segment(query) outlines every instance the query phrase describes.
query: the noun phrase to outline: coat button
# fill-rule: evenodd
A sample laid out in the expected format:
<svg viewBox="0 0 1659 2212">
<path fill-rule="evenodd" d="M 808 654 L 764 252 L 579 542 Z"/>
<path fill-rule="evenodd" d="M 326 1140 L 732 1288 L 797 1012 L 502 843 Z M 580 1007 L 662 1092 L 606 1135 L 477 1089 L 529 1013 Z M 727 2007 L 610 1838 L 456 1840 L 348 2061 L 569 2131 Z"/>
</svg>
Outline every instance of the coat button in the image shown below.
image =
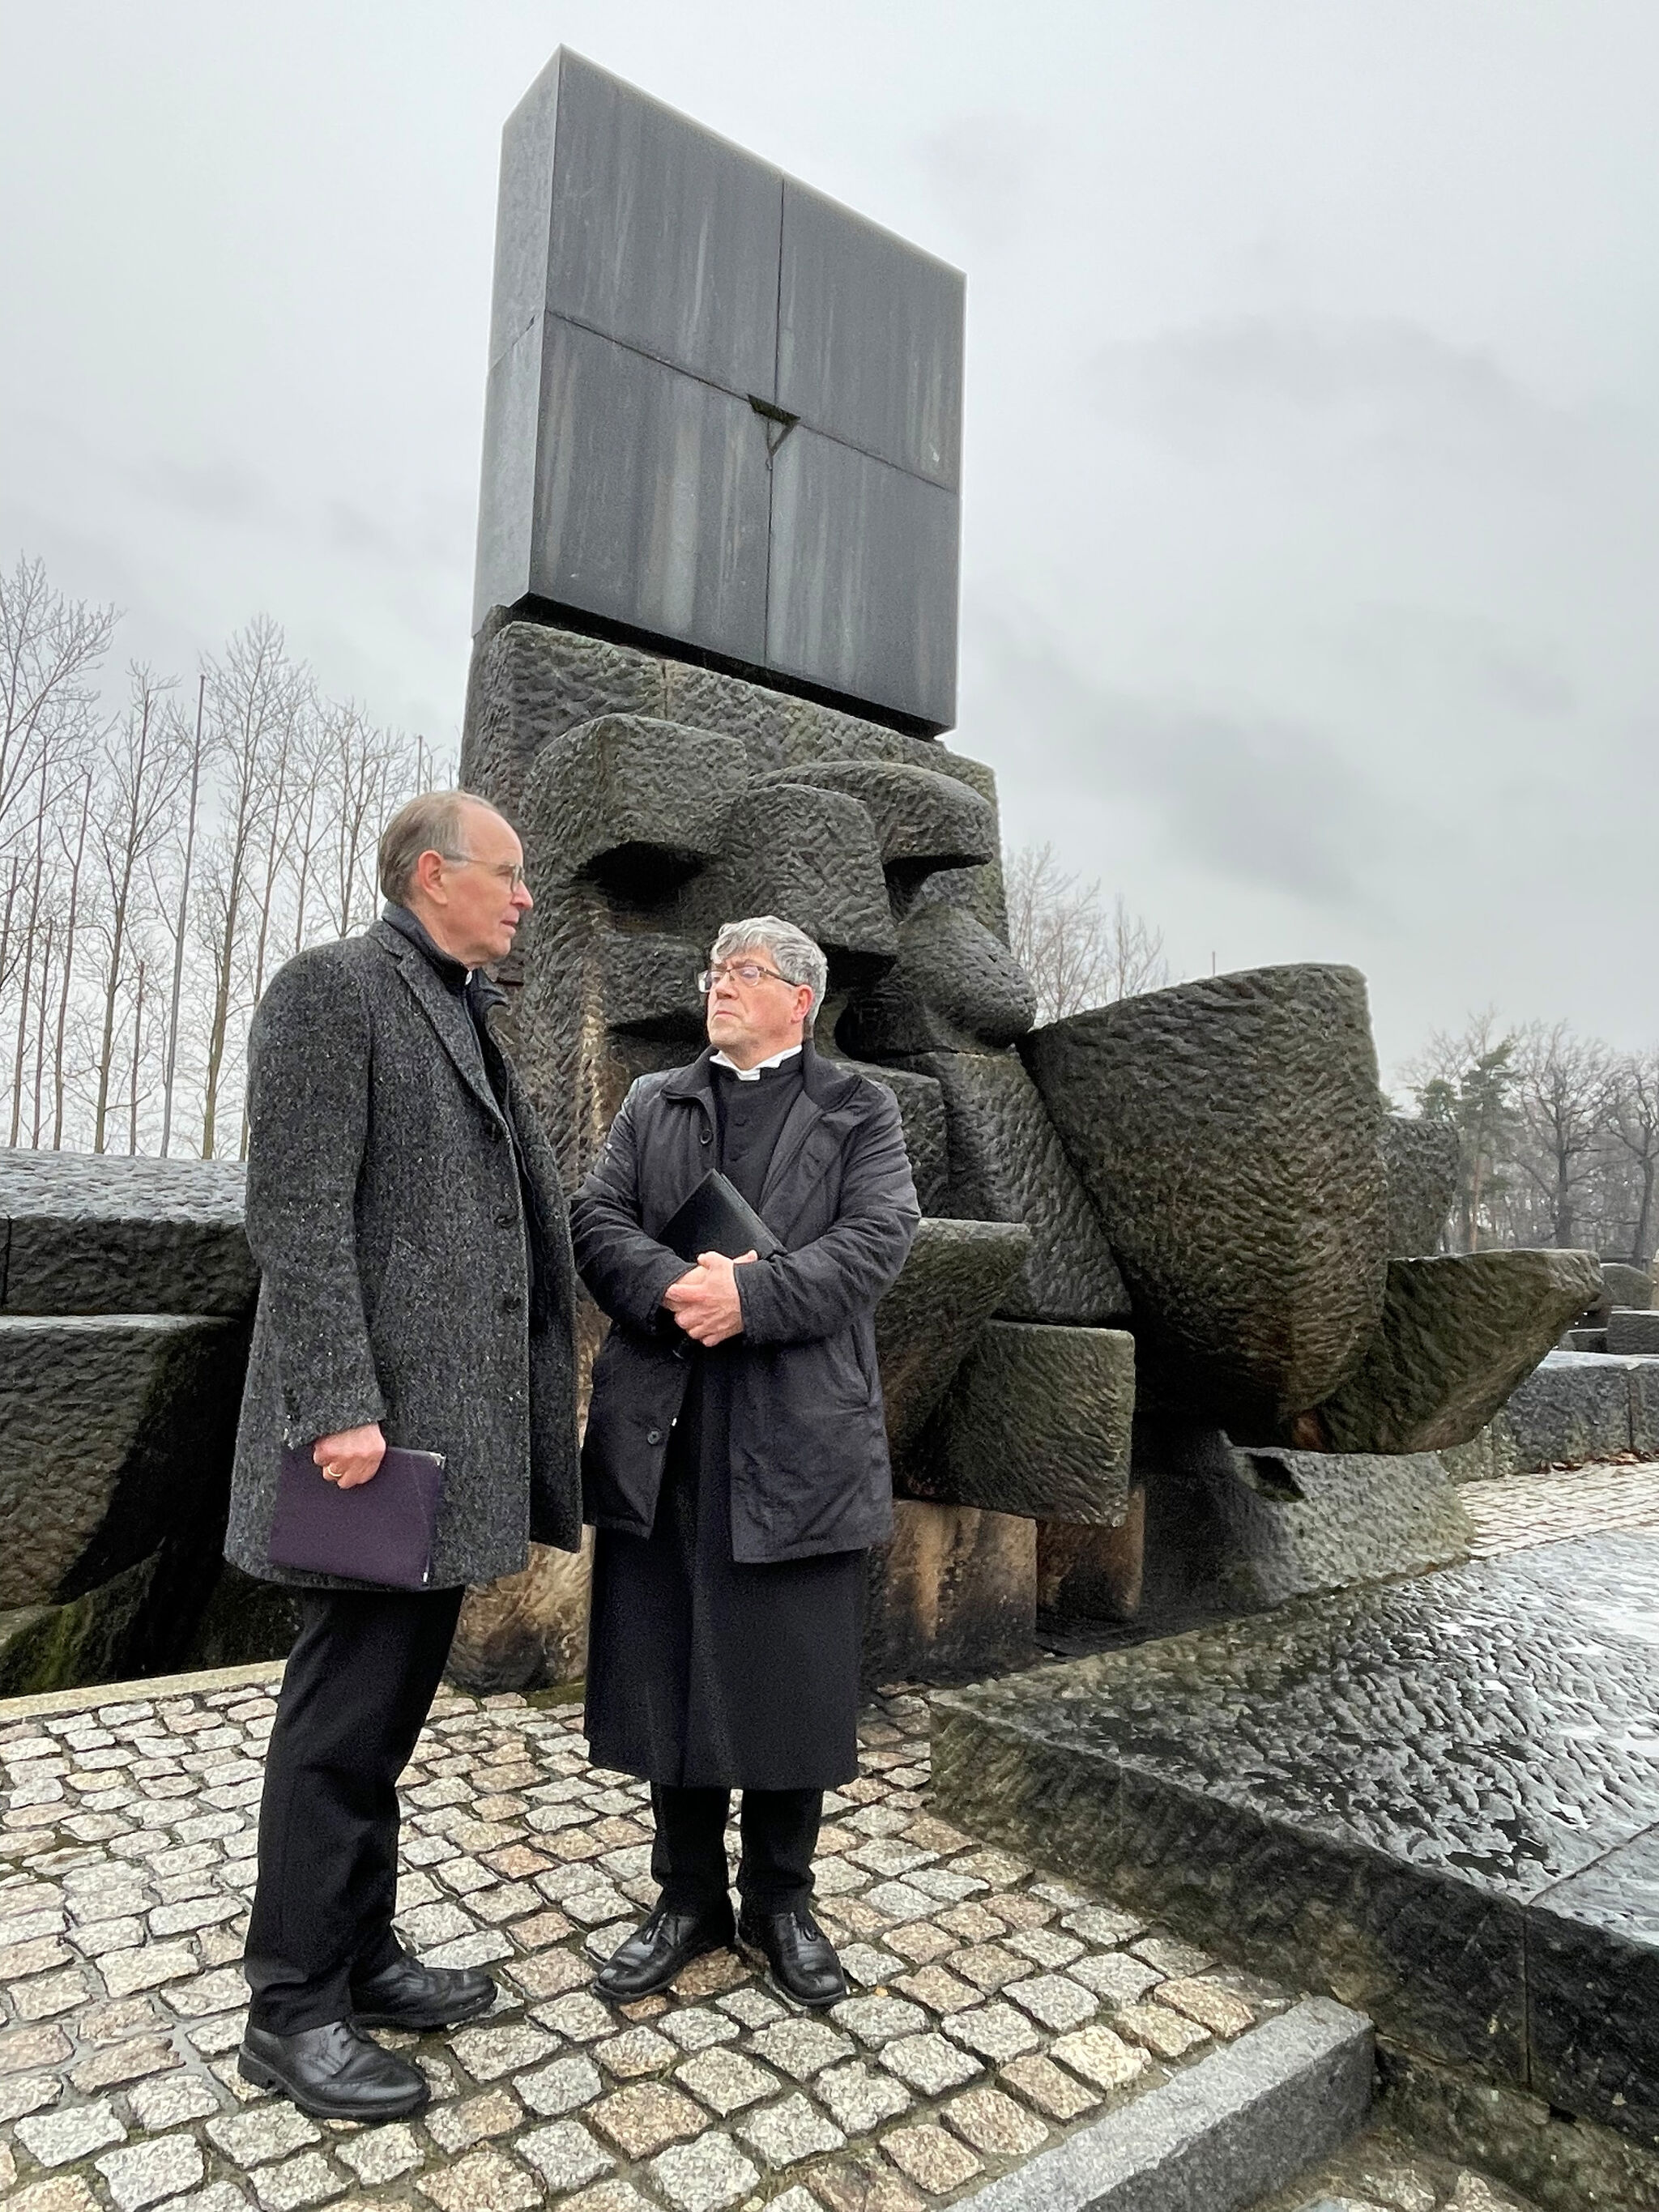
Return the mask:
<svg viewBox="0 0 1659 2212">
<path fill-rule="evenodd" d="M 662 1432 L 657 1428 L 653 1427 L 647 1431 L 647 1443 L 653 1446 L 662 1443 Z"/>
<path fill-rule="evenodd" d="M 519 1293 L 515 1291 L 509 1290 L 501 1292 L 500 1301 L 501 1309 L 503 1312 L 509 1313 L 517 1311 L 521 1303 Z"/>
<path fill-rule="evenodd" d="M 504 1207 L 498 1211 L 496 1217 L 497 1225 L 504 1229 L 510 1229 L 517 1225 L 519 1216 L 514 1209 Z"/>
<path fill-rule="evenodd" d="M 700 1143 L 706 1146 L 711 1143 L 711 1138 L 709 1133 L 706 1130 L 700 1133 Z"/>
</svg>

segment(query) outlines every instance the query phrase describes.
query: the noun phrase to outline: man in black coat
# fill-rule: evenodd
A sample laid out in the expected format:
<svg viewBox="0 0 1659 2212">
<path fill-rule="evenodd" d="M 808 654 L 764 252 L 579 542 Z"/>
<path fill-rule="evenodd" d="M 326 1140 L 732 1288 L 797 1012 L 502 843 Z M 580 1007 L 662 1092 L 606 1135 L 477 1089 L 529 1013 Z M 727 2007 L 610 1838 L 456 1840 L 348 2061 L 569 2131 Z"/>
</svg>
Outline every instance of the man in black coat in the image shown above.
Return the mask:
<svg viewBox="0 0 1659 2212">
<path fill-rule="evenodd" d="M 710 1048 L 691 1066 L 635 1082 L 571 1211 L 577 1266 L 612 1327 L 596 1362 L 583 1460 L 585 1516 L 596 1525 L 586 1719 L 593 1761 L 652 1783 L 659 1905 L 598 1975 L 600 1991 L 624 2002 L 665 1987 L 692 1958 L 734 1939 L 723 1839 L 732 1789 L 742 1790 L 739 1938 L 765 1954 L 778 1981 L 801 2003 L 827 2006 L 847 1993 L 839 1960 L 809 1911 L 823 1790 L 854 1777 L 861 1601 L 866 1550 L 892 1533 L 890 1480 L 873 1330 L 874 1307 L 902 1268 L 920 1215 L 896 1103 L 888 1090 L 815 1053 L 809 1032 L 828 978 L 823 951 L 787 921 L 761 915 L 721 930 L 705 979 Z M 712 1167 L 723 1172 L 781 1243 L 772 1257 L 678 1256 L 658 1235 Z"/>
<path fill-rule="evenodd" d="M 412 800 L 388 824 L 379 853 L 385 915 L 361 936 L 305 951 L 278 971 L 260 1004 L 250 1035 L 246 1230 L 262 1278 L 237 1446 L 226 1553 L 247 1573 L 299 1588 L 302 1626 L 287 1667 L 267 1759 L 260 1821 L 258 1878 L 245 1951 L 252 2000 L 240 2071 L 320 2117 L 384 2120 L 416 2110 L 429 2094 L 420 2070 L 360 2032 L 366 2027 L 436 2027 L 487 2009 L 495 1991 L 487 1972 L 427 1967 L 404 1954 L 393 1933 L 398 1827 L 397 1787 L 439 1682 L 466 1586 L 523 1569 L 532 1539 L 574 1550 L 581 1540 L 571 1331 L 575 1288 L 566 1211 L 550 1146 L 484 1018 L 493 991 L 481 970 L 507 955 L 530 898 L 515 832 L 481 799 L 441 792 Z M 447 1464 L 426 1589 L 392 1589 L 275 1566 L 268 1553 L 283 1444 L 306 1446 L 325 1479 L 346 1491 L 376 1479 L 387 1444 L 441 1453 Z"/>
</svg>

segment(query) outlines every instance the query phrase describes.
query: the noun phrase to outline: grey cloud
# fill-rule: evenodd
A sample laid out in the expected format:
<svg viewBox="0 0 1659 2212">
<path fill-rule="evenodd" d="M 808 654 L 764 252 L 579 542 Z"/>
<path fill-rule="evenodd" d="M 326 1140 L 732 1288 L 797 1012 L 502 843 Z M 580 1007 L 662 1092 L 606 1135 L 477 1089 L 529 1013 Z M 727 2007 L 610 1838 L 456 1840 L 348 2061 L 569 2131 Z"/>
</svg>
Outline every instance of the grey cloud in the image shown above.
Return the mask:
<svg viewBox="0 0 1659 2212">
<path fill-rule="evenodd" d="M 1522 636 L 1490 617 L 1426 605 L 1394 603 L 1367 605 L 1355 613 L 1337 639 L 1337 649 L 1345 665 L 1370 689 L 1399 696 L 1419 691 L 1441 699 L 1460 694 L 1475 704 L 1540 723 L 1554 723 L 1571 715 L 1579 704 L 1579 687 L 1539 640 Z"/>
<path fill-rule="evenodd" d="M 1058 640 L 1016 634 L 991 618 L 981 637 L 988 690 L 1019 703 L 1019 720 L 1042 731 L 1042 751 L 1022 753 L 1021 780 L 1063 798 L 1133 799 L 1154 812 L 1170 852 L 1223 878 L 1273 890 L 1316 910 L 1385 923 L 1394 912 L 1394 870 L 1407 856 L 1419 864 L 1442 842 L 1433 822 L 1353 767 L 1326 734 L 1269 714 L 1198 708 L 1091 684 L 1068 662 Z"/>
<path fill-rule="evenodd" d="M 252 469 L 239 462 L 225 459 L 194 463 L 167 455 L 158 455 L 131 472 L 139 489 L 163 503 L 210 522 L 272 526 L 280 522 L 280 509 L 273 488 Z"/>
</svg>

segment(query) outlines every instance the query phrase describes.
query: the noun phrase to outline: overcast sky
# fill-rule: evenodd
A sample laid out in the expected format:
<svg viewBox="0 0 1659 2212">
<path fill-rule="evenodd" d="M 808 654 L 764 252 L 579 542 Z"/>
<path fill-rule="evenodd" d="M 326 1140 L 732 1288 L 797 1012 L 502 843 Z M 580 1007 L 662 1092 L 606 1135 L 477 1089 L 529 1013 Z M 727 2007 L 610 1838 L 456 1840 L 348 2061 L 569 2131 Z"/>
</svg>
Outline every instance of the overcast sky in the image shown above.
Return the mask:
<svg viewBox="0 0 1659 2212">
<path fill-rule="evenodd" d="M 962 719 L 954 743 L 997 768 L 1009 842 L 1042 841 L 1162 926 L 1180 973 L 1304 958 L 1350 960 L 1368 973 L 1385 1068 L 1474 1006 L 1572 1022 L 1632 1047 L 1659 1037 L 1659 965 L 1647 933 L 1659 879 L 1659 11 L 1646 4 L 1251 0 L 937 0 L 800 5 L 794 0 L 482 0 L 244 6 L 0 0 L 0 560 L 38 553 L 60 587 L 125 607 L 124 647 L 180 672 L 256 611 L 272 613 L 330 686 L 441 742 L 457 732 L 465 678 L 500 125 L 557 44 L 574 48 L 968 270 Z"/>
</svg>

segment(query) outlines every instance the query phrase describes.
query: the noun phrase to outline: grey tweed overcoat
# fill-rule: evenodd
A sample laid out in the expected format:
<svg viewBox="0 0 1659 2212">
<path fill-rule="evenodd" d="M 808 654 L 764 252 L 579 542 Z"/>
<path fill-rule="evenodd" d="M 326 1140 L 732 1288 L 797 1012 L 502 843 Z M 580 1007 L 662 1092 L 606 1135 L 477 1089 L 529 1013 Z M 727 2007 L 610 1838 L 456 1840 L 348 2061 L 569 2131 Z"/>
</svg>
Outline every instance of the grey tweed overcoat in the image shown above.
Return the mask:
<svg viewBox="0 0 1659 2212">
<path fill-rule="evenodd" d="M 507 1111 L 497 1105 L 468 1011 L 416 944 L 382 920 L 360 936 L 301 953 L 271 979 L 250 1031 L 247 1232 L 262 1277 L 237 1445 L 226 1554 L 246 1573 L 277 1583 L 327 1586 L 329 1578 L 273 1567 L 266 1553 L 283 1438 L 304 1443 L 378 1419 L 390 1443 L 442 1452 L 447 1462 L 430 1578 L 434 1589 L 485 1582 L 526 1565 L 530 1539 L 573 1550 L 581 1539 L 572 1331 L 574 1279 L 566 1206 L 550 1147 L 510 1066 L 502 1060 Z"/>
</svg>

